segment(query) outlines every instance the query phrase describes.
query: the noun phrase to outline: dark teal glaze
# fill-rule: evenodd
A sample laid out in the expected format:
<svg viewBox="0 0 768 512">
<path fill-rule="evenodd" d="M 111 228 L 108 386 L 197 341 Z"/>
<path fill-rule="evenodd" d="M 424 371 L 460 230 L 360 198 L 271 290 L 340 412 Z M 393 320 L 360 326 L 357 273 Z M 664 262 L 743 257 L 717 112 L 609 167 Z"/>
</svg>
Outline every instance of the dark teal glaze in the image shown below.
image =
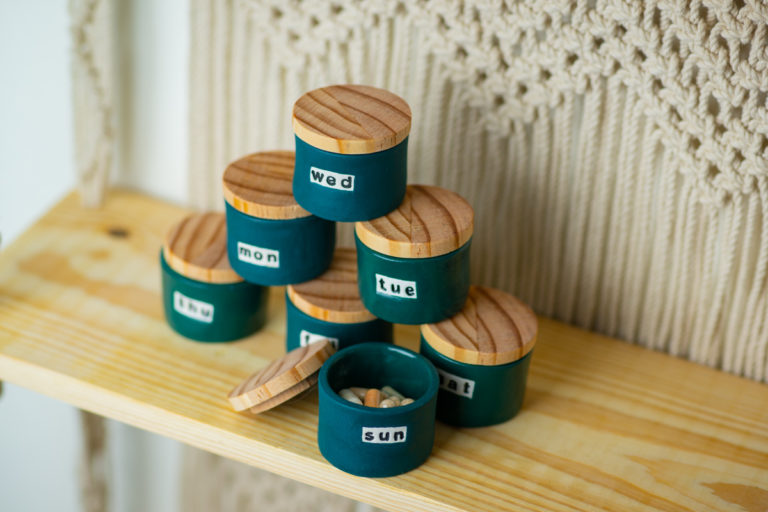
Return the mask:
<svg viewBox="0 0 768 512">
<path fill-rule="evenodd" d="M 393 327 L 391 323 L 377 318 L 366 322 L 350 323 L 334 323 L 314 318 L 298 309 L 286 294 L 286 352 L 301 346 L 302 331 L 338 340 L 335 344 L 338 351 L 354 344 L 373 340 L 391 343 L 393 339 Z"/>
<path fill-rule="evenodd" d="M 401 474 L 416 468 L 428 458 L 434 442 L 434 426 L 438 376 L 432 364 L 423 357 L 407 349 L 386 343 L 361 343 L 337 352 L 323 364 L 319 377 L 319 404 L 318 445 L 323 456 L 336 467 L 353 475 L 369 477 L 386 477 Z M 388 384 L 405 395 L 415 399 L 414 403 L 404 406 L 383 409 L 366 407 L 346 401 L 337 394 L 340 389 L 356 386 L 380 388 Z M 384 429 L 405 426 L 405 438 L 403 442 L 378 443 L 364 442 L 364 428 Z M 378 431 L 374 439 L 395 439 L 394 431 Z"/>
<path fill-rule="evenodd" d="M 237 274 L 247 281 L 262 285 L 283 285 L 299 283 L 315 278 L 327 270 L 332 260 L 335 244 L 335 223 L 312 215 L 288 220 L 273 220 L 250 216 L 237 210 L 225 201 L 227 232 L 227 248 L 230 265 Z M 238 249 L 238 242 L 279 252 L 278 264 L 277 268 L 250 263 L 241 259 Z"/>
<path fill-rule="evenodd" d="M 206 283 L 187 278 L 169 267 L 165 260 L 161 250 L 160 257 L 164 311 L 168 323 L 178 333 L 193 340 L 208 342 L 230 341 L 245 337 L 257 331 L 264 325 L 266 319 L 268 288 L 246 282 L 227 284 Z M 194 319 L 179 313 L 174 306 L 174 291 L 190 299 L 213 305 L 212 321 L 210 323 Z"/>
<path fill-rule="evenodd" d="M 350 222 L 368 220 L 385 215 L 399 206 L 405 196 L 407 177 L 407 137 L 397 145 L 379 152 L 364 154 L 342 154 L 325 151 L 314 147 L 295 136 L 295 165 L 293 179 L 293 196 L 303 208 L 317 216 L 329 220 Z M 325 171 L 353 176 L 353 190 L 341 190 L 321 185 L 310 180 L 312 167 L 316 167 L 316 174 Z M 337 180 L 336 186 L 342 186 Z M 322 182 L 327 184 L 327 178 Z"/>
<path fill-rule="evenodd" d="M 433 349 L 422 335 L 420 352 L 435 365 L 440 375 L 440 389 L 438 395 L 437 418 L 444 423 L 460 427 L 477 427 L 493 425 L 507 421 L 517 414 L 523 402 L 532 351 L 519 360 L 507 364 L 491 366 L 462 363 L 449 358 Z M 446 373 L 474 382 L 471 398 L 457 394 L 468 390 L 467 383 L 450 378 Z M 457 390 L 450 392 L 446 387 Z"/>
<path fill-rule="evenodd" d="M 362 301 L 369 311 L 378 317 L 394 323 L 409 324 L 420 324 L 438 322 L 459 312 L 464 305 L 469 289 L 469 262 L 471 239 L 455 251 L 439 256 L 428 258 L 402 258 L 385 255 L 369 248 L 355 236 L 357 249 L 358 275 L 358 284 Z M 394 297 L 380 293 L 376 274 L 405 281 L 416 281 L 416 298 L 406 298 Z"/>
</svg>

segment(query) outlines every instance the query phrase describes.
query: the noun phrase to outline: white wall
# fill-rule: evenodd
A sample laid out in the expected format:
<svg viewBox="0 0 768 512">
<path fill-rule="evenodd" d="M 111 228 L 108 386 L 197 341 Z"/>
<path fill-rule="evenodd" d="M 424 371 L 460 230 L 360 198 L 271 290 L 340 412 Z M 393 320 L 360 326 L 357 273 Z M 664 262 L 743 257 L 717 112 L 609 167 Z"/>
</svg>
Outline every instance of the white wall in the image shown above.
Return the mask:
<svg viewBox="0 0 768 512">
<path fill-rule="evenodd" d="M 69 76 L 69 42 L 66 3 L 40 0 L 28 1 L 0 0 L 0 231 L 5 247 L 74 184 L 73 156 L 71 135 L 72 115 L 70 104 L 71 84 Z M 46 511 L 74 512 L 80 509 L 77 475 L 80 445 L 78 412 L 68 405 L 6 383 L 0 401 L 0 511 Z"/>
<path fill-rule="evenodd" d="M 10 243 L 75 184 L 72 131 L 69 22 L 65 0 L 0 0 L 0 231 L 3 240 L 0 249 Z M 186 199 L 186 114 L 187 96 L 188 0 L 163 1 L 136 0 L 118 3 L 119 36 L 120 102 L 117 107 L 118 140 L 117 172 L 112 181 L 180 202 Z M 6 383 L 0 402 L 0 511 L 42 511 L 73 512 L 81 510 L 78 475 L 81 445 L 78 412 L 68 405 Z M 110 420 L 110 511 L 177 511 L 180 444 Z"/>
</svg>

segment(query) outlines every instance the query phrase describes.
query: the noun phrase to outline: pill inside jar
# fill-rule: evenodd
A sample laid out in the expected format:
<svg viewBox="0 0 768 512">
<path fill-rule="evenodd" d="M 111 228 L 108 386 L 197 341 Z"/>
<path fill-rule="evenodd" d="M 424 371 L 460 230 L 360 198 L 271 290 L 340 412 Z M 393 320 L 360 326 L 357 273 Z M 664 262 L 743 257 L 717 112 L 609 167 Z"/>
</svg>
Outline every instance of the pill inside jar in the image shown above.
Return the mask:
<svg viewBox="0 0 768 512">
<path fill-rule="evenodd" d="M 389 408 L 402 406 L 410 404 L 414 402 L 413 398 L 406 397 L 391 386 L 387 385 L 380 388 L 353 387 L 341 389 L 337 394 L 346 400 L 356 404 L 374 408 Z"/>
</svg>

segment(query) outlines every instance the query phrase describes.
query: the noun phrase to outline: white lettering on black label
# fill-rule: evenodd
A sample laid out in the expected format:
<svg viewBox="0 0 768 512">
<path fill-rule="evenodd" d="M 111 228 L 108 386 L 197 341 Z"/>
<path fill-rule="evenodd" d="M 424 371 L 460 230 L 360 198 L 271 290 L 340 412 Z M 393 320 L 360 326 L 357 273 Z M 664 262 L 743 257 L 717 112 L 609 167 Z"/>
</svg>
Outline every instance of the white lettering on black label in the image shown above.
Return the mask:
<svg viewBox="0 0 768 512">
<path fill-rule="evenodd" d="M 213 322 L 214 308 L 212 304 L 190 298 L 175 290 L 173 296 L 173 302 L 175 311 L 189 318 L 205 323 L 209 323 Z"/>
<path fill-rule="evenodd" d="M 311 333 L 303 329 L 300 333 L 300 346 L 304 346 L 324 340 L 328 340 L 332 346 L 337 350 L 339 341 L 338 338 L 334 338 L 322 335 Z"/>
<path fill-rule="evenodd" d="M 439 387 L 457 395 L 472 399 L 475 385 L 475 381 L 462 378 L 437 368 L 437 370 L 439 377 Z"/>
<path fill-rule="evenodd" d="M 338 173 L 314 167 L 310 167 L 310 182 L 329 188 L 345 191 L 354 191 L 354 175 Z"/>
<path fill-rule="evenodd" d="M 362 441 L 366 443 L 385 444 L 406 442 L 407 432 L 407 426 L 400 426 L 398 427 L 381 427 L 377 428 L 373 427 L 362 427 Z"/>
<path fill-rule="evenodd" d="M 238 241 L 237 244 L 237 253 L 238 259 L 244 262 L 260 266 L 272 268 L 279 268 L 279 251 L 255 246 Z"/>
<path fill-rule="evenodd" d="M 414 281 L 409 281 L 397 279 L 382 275 L 382 274 L 375 274 L 376 284 L 376 290 L 377 294 L 410 299 L 417 299 L 417 283 Z"/>
</svg>

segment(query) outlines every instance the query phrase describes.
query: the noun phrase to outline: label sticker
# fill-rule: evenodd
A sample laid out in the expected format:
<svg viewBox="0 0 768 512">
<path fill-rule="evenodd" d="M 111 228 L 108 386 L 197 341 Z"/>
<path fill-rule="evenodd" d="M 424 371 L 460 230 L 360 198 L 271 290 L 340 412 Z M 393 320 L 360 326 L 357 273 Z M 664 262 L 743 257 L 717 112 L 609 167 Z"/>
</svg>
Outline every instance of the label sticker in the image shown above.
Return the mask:
<svg viewBox="0 0 768 512">
<path fill-rule="evenodd" d="M 178 291 L 174 291 L 173 296 L 173 302 L 175 311 L 189 318 L 206 323 L 212 323 L 214 314 L 214 305 L 188 297 Z"/>
<path fill-rule="evenodd" d="M 328 340 L 332 346 L 337 350 L 339 341 L 338 338 L 334 338 L 322 335 L 316 334 L 310 332 L 305 330 L 301 330 L 300 335 L 300 346 L 304 346 L 324 340 Z"/>
<path fill-rule="evenodd" d="M 436 367 L 439 377 L 439 387 L 457 395 L 472 399 L 475 385 L 475 381 L 463 378 L 447 372 Z"/>
<path fill-rule="evenodd" d="M 260 266 L 272 268 L 279 268 L 279 251 L 255 246 L 238 241 L 237 244 L 237 255 L 239 260 L 248 263 Z"/>
<path fill-rule="evenodd" d="M 407 433 L 407 426 L 400 426 L 398 427 L 362 427 L 362 441 L 366 443 L 383 444 L 401 443 L 406 441 Z"/>
<path fill-rule="evenodd" d="M 318 168 L 314 166 L 310 168 L 310 182 L 329 188 L 345 191 L 354 191 L 354 175 L 338 173 Z"/>
<path fill-rule="evenodd" d="M 377 294 L 408 299 L 417 299 L 417 283 L 414 281 L 407 281 L 389 277 L 378 273 L 375 274 L 376 284 L 376 290 Z"/>
</svg>

